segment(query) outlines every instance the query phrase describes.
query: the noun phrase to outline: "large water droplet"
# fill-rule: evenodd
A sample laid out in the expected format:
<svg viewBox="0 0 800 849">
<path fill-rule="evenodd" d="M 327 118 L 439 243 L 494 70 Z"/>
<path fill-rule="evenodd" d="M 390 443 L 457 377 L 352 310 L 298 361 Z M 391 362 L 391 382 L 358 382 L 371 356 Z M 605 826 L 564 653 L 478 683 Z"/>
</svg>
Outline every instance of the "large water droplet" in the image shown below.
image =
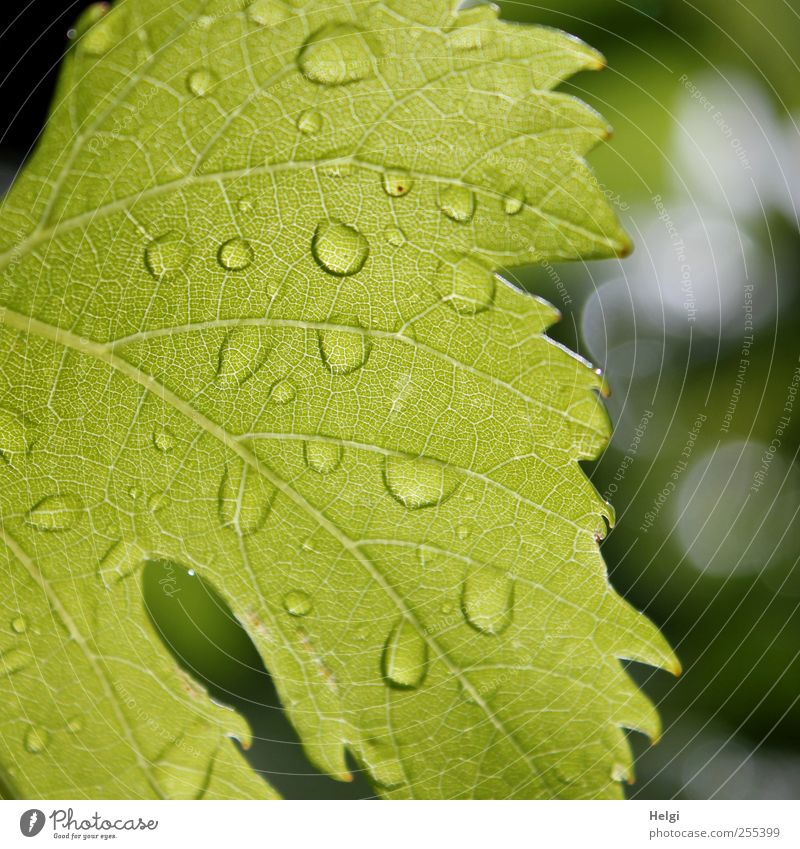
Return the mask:
<svg viewBox="0 0 800 849">
<path fill-rule="evenodd" d="M 496 635 L 505 630 L 511 622 L 512 616 L 514 587 L 513 582 L 505 573 L 490 566 L 483 566 L 471 572 L 465 580 L 462 595 L 462 608 L 469 623 L 478 630 L 487 634 Z"/>
<path fill-rule="evenodd" d="M 77 495 L 69 494 L 48 496 L 44 498 L 31 508 L 27 516 L 27 523 L 39 531 L 61 531 L 66 530 L 74 526 L 80 518 L 84 508 L 81 500 Z"/>
<path fill-rule="evenodd" d="M 332 374 L 341 375 L 351 373 L 364 365 L 369 357 L 371 347 L 370 338 L 361 330 L 354 327 L 353 331 L 343 330 L 332 330 L 318 331 L 318 341 L 321 358 L 326 367 Z"/>
<path fill-rule="evenodd" d="M 227 333 L 220 348 L 218 358 L 217 379 L 222 386 L 229 387 L 242 385 L 257 372 L 264 362 L 270 350 L 270 337 L 266 329 L 253 325 L 243 325 L 233 329 Z"/>
<path fill-rule="evenodd" d="M 369 253 L 369 244 L 366 238 L 355 228 L 335 220 L 321 223 L 317 226 L 312 242 L 312 251 L 315 258 L 324 270 L 335 276 L 350 276 L 356 274 L 363 268 Z"/>
<path fill-rule="evenodd" d="M 504 212 L 510 216 L 518 214 L 523 208 L 525 201 L 525 191 L 519 186 L 515 186 L 510 189 L 502 199 L 502 204 Z"/>
<path fill-rule="evenodd" d="M 405 172 L 399 171 L 388 171 L 383 176 L 383 186 L 386 193 L 393 197 L 402 197 L 409 193 L 413 185 L 413 178 Z"/>
<path fill-rule="evenodd" d="M 276 491 L 272 484 L 261 474 L 242 461 L 235 461 L 227 467 L 222 479 L 219 490 L 219 516 L 224 526 L 231 528 L 243 536 L 252 535 L 262 528 L 270 511 Z"/>
<path fill-rule="evenodd" d="M 157 279 L 178 271 L 184 266 L 189 257 L 189 247 L 181 235 L 175 232 L 168 232 L 156 238 L 145 247 L 145 265 L 150 274 Z"/>
<path fill-rule="evenodd" d="M 248 267 L 253 261 L 253 250 L 249 242 L 242 238 L 236 237 L 225 242 L 221 245 L 218 251 L 218 261 L 223 268 L 234 271 L 242 270 Z"/>
<path fill-rule="evenodd" d="M 17 634 L 22 634 L 26 632 L 27 628 L 27 619 L 23 616 L 18 616 L 12 620 L 11 626 L 13 631 Z"/>
<path fill-rule="evenodd" d="M 28 428 L 23 417 L 5 408 L 0 408 L 0 452 L 9 453 L 24 453 L 29 449 Z"/>
<path fill-rule="evenodd" d="M 25 733 L 24 738 L 24 746 L 27 751 L 32 754 L 38 754 L 44 751 L 49 744 L 50 736 L 47 730 L 34 726 L 30 726 Z"/>
<path fill-rule="evenodd" d="M 427 644 L 420 633 L 409 620 L 404 618 L 399 621 L 390 634 L 384 647 L 383 658 L 383 674 L 388 681 L 395 686 L 405 689 L 417 688 L 423 682 L 427 671 L 428 651 Z"/>
<path fill-rule="evenodd" d="M 340 465 L 343 454 L 342 446 L 338 443 L 317 441 L 310 441 L 305 443 L 304 447 L 305 459 L 308 467 L 319 474 L 325 475 L 334 472 Z"/>
<path fill-rule="evenodd" d="M 403 506 L 412 510 L 434 506 L 442 503 L 453 494 L 460 480 L 457 473 L 444 464 L 422 459 L 411 459 L 392 455 L 385 458 L 384 469 L 384 482 L 391 495 Z"/>
<path fill-rule="evenodd" d="M 174 434 L 166 428 L 160 428 L 153 433 L 153 444 L 158 451 L 165 453 L 169 452 L 174 449 L 176 442 Z"/>
<path fill-rule="evenodd" d="M 281 380 L 273 385 L 269 397 L 269 402 L 279 405 L 285 405 L 290 403 L 295 400 L 297 392 L 296 387 L 288 380 Z"/>
<path fill-rule="evenodd" d="M 315 32 L 301 49 L 298 59 L 300 70 L 311 81 L 320 84 L 333 86 L 361 81 L 371 76 L 374 72 L 375 57 L 371 45 L 372 37 L 352 24 L 346 23 L 330 23 Z"/>
<path fill-rule="evenodd" d="M 216 82 L 216 75 L 211 71 L 207 69 L 196 69 L 187 76 L 187 87 L 192 95 L 199 97 L 205 97 L 211 90 Z"/>
<path fill-rule="evenodd" d="M 308 614 L 312 609 L 312 601 L 307 593 L 300 591 L 291 591 L 283 598 L 283 604 L 286 611 L 291 615 L 295 617 L 302 617 Z"/>
<path fill-rule="evenodd" d="M 255 0 L 248 7 L 247 11 L 248 17 L 253 23 L 259 26 L 266 26 L 270 27 L 279 25 L 288 19 L 290 15 L 289 9 L 279 0 Z"/>
<path fill-rule="evenodd" d="M 313 135 L 317 133 L 321 130 L 323 122 L 322 114 L 314 110 L 308 110 L 301 113 L 297 120 L 297 127 L 299 131 L 306 135 Z"/>
<path fill-rule="evenodd" d="M 461 315 L 475 315 L 489 308 L 493 301 L 496 289 L 496 281 L 494 273 L 472 257 L 464 257 L 452 264 L 443 262 L 436 273 L 435 282 L 440 293 L 450 307 Z"/>
<path fill-rule="evenodd" d="M 475 209 L 475 196 L 471 190 L 461 185 L 450 185 L 440 188 L 439 197 L 439 206 L 443 213 L 452 220 L 464 224 L 472 219 Z"/>
</svg>

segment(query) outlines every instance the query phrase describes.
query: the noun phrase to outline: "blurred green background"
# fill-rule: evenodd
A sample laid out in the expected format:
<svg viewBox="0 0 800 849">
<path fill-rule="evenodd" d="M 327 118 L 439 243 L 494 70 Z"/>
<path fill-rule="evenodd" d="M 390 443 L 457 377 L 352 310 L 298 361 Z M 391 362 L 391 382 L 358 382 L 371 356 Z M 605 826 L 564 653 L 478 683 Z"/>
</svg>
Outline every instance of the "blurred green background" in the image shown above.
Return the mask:
<svg viewBox="0 0 800 849">
<path fill-rule="evenodd" d="M 800 323 L 796 300 L 800 244 L 797 210 L 800 193 L 800 71 L 796 59 L 800 36 L 800 10 L 785 0 L 630 0 L 557 0 L 501 3 L 504 18 L 563 27 L 603 51 L 609 63 L 604 73 L 580 75 L 568 88 L 603 113 L 615 127 L 614 138 L 591 155 L 591 162 L 637 245 L 633 257 L 618 261 L 508 271 L 509 278 L 552 301 L 564 314 L 552 335 L 604 369 L 613 393 L 607 403 L 615 434 L 601 460 L 585 467 L 597 487 L 617 508 L 617 524 L 602 545 L 614 587 L 659 625 L 676 648 L 686 670 L 679 681 L 639 666 L 630 669 L 663 714 L 664 735 L 656 748 L 632 734 L 638 780 L 627 792 L 634 798 L 800 798 L 800 480 L 797 464 L 800 424 Z M 254 729 L 250 760 L 289 798 L 359 798 L 373 795 L 362 777 L 345 786 L 313 772 L 285 719 L 269 678 L 251 644 L 218 597 L 194 575 L 179 573 L 178 591 L 166 596 L 159 583 L 171 564 L 150 563 L 145 575 L 145 601 L 166 643 L 217 699 L 242 710 Z M 22 153 L 4 146 L 9 174 Z"/>
</svg>

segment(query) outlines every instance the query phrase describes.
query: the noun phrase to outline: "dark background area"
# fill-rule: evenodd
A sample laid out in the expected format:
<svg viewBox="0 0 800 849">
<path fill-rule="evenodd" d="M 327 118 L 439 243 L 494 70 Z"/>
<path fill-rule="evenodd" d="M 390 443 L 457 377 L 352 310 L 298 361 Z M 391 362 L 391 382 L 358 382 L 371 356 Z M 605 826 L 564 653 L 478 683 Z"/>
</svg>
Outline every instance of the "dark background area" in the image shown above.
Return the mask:
<svg viewBox="0 0 800 849">
<path fill-rule="evenodd" d="M 603 368 L 613 392 L 608 404 L 615 437 L 599 462 L 586 467 L 598 489 L 614 503 L 619 522 L 602 545 L 614 586 L 659 625 L 676 648 L 686 670 L 680 680 L 639 667 L 631 670 L 661 711 L 665 728 L 661 745 L 650 749 L 634 734 L 638 778 L 629 795 L 647 798 L 800 798 L 800 481 L 796 457 L 800 439 L 800 400 L 786 412 L 800 361 L 796 292 L 800 254 L 797 207 L 800 196 L 800 72 L 795 59 L 800 41 L 800 11 L 785 0 L 734 0 L 555 0 L 550 3 L 501 3 L 505 17 L 560 26 L 604 51 L 610 66 L 602 75 L 580 75 L 569 88 L 604 113 L 617 130 L 614 138 L 590 159 L 638 247 L 629 260 L 509 272 L 520 284 L 553 301 L 565 317 L 552 334 Z M 213 591 L 188 574 L 178 604 L 147 591 L 158 579 L 158 564 L 152 564 L 144 595 L 165 642 L 218 699 L 233 704 L 251 720 L 256 743 L 249 757 L 287 797 L 370 796 L 364 781 L 345 786 L 312 774 L 277 702 L 269 677 L 249 642 Z M 0 167 L 7 186 L 42 128 L 69 29 L 86 3 L 6 2 L 0 9 Z M 738 380 L 743 342 L 752 332 L 751 362 L 743 381 Z M 769 453 L 762 484 L 754 485 Z M 754 327 L 746 330 L 743 320 L 751 312 Z"/>
</svg>

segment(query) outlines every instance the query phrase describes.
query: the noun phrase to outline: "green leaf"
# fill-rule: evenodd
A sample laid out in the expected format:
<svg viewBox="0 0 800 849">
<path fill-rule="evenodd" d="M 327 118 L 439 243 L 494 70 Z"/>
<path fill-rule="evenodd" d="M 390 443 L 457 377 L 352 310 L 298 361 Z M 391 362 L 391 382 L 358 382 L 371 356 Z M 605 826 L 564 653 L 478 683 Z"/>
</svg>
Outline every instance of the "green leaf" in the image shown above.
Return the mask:
<svg viewBox="0 0 800 849">
<path fill-rule="evenodd" d="M 611 590 L 597 544 L 612 516 L 577 464 L 598 454 L 609 435 L 596 371 L 543 335 L 558 313 L 495 275 L 502 266 L 624 253 L 630 246 L 582 157 L 608 130 L 596 113 L 553 88 L 571 74 L 603 65 L 597 53 L 559 31 L 502 24 L 488 5 L 458 11 L 455 0 L 397 0 L 331 6 L 329 2 L 121 0 L 111 11 L 94 6 L 77 26 L 44 138 L 3 205 L 0 359 L 0 499 L 3 533 L 0 781 L 21 797 L 255 797 L 272 795 L 227 737 L 248 737 L 242 718 L 217 706 L 180 672 L 157 637 L 142 604 L 141 569 L 151 559 L 195 570 L 223 596 L 252 637 L 314 764 L 344 779 L 348 750 L 387 797 L 617 797 L 631 767 L 624 727 L 658 736 L 658 715 L 621 669 L 621 657 L 673 669 L 678 665 L 661 635 Z"/>
</svg>

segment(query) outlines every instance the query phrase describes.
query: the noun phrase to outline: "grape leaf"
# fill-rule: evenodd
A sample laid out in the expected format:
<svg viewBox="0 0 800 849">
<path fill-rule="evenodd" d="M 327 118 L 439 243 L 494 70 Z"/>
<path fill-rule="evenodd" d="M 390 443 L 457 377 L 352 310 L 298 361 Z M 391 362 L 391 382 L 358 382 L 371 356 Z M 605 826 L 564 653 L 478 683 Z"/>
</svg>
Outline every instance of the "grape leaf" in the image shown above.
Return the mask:
<svg viewBox="0 0 800 849">
<path fill-rule="evenodd" d="M 196 570 L 223 595 L 258 647 L 312 762 L 346 780 L 348 751 L 387 797 L 616 797 L 632 768 L 624 728 L 658 736 L 658 715 L 618 662 L 627 658 L 675 670 L 678 662 L 657 630 L 610 589 L 598 546 L 612 515 L 577 464 L 599 453 L 610 430 L 599 399 L 600 375 L 544 335 L 558 311 L 497 276 L 504 266 L 626 253 L 630 246 L 583 157 L 609 130 L 596 112 L 554 88 L 574 72 L 603 66 L 599 54 L 559 31 L 501 23 L 490 5 L 459 9 L 453 0 L 390 0 L 349 3 L 216 0 L 125 0 L 88 9 L 75 30 L 44 137 L 2 206 L 0 363 L 0 499 L 3 531 L 0 780 L 23 797 L 262 797 L 276 794 L 249 768 L 230 736 L 247 742 L 247 725 L 182 674 L 157 638 L 142 603 L 142 565 L 153 560 Z"/>
</svg>

